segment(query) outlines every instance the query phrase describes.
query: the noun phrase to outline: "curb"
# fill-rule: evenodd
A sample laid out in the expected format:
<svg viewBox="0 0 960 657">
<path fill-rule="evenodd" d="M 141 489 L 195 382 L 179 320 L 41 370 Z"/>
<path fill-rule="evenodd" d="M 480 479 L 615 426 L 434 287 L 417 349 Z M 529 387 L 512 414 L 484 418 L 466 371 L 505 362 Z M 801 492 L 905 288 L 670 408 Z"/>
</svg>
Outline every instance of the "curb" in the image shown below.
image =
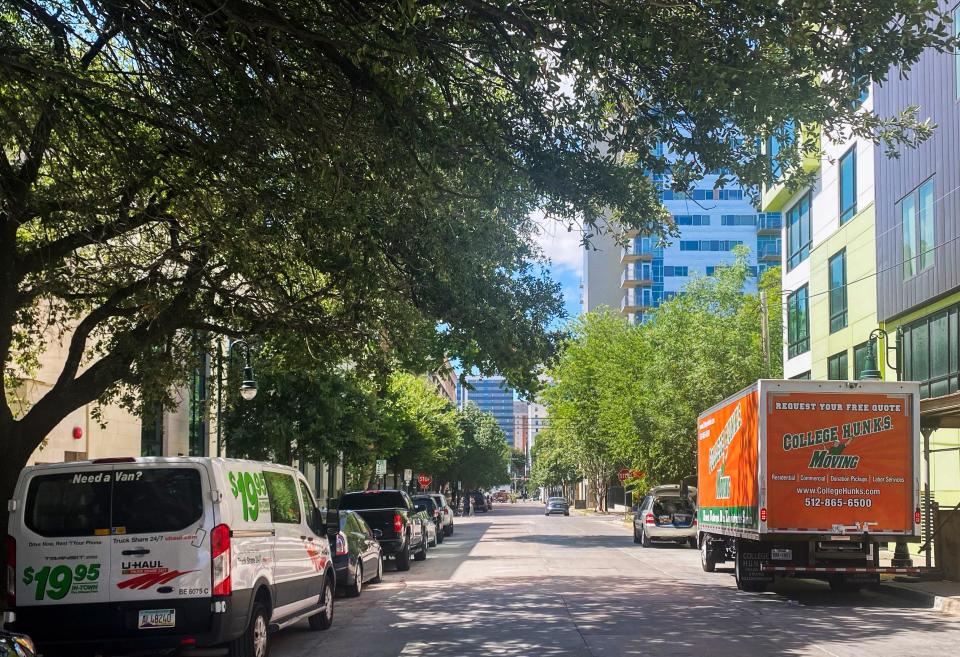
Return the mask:
<svg viewBox="0 0 960 657">
<path fill-rule="evenodd" d="M 960 597 L 948 596 L 942 596 L 913 588 L 908 585 L 892 582 L 882 582 L 876 590 L 884 594 L 902 598 L 907 598 L 928 605 L 932 610 L 947 614 L 960 616 Z"/>
</svg>

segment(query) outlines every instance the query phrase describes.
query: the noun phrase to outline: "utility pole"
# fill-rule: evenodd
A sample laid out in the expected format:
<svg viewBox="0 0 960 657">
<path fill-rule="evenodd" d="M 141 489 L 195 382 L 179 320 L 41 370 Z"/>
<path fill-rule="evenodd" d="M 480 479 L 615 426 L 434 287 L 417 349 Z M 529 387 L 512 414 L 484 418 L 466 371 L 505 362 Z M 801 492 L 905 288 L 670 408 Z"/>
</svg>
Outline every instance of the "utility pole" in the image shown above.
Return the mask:
<svg viewBox="0 0 960 657">
<path fill-rule="evenodd" d="M 769 315 L 766 290 L 760 290 L 760 297 L 761 321 L 761 331 L 762 341 L 764 376 L 769 378 L 770 374 L 770 346 L 769 323 Z"/>
</svg>

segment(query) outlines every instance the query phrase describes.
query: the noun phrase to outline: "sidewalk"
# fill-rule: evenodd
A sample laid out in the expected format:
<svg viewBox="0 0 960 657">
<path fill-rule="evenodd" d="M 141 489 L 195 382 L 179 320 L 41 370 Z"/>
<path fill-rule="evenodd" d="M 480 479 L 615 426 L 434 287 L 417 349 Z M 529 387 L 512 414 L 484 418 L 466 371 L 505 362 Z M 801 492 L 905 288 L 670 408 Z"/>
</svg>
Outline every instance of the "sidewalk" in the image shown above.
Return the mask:
<svg viewBox="0 0 960 657">
<path fill-rule="evenodd" d="M 899 577 L 889 580 L 883 580 L 880 585 L 880 590 L 885 593 L 896 596 L 909 598 L 929 605 L 935 611 L 953 615 L 960 615 L 960 583 L 947 581 L 912 581 L 912 578 L 904 578 Z"/>
</svg>

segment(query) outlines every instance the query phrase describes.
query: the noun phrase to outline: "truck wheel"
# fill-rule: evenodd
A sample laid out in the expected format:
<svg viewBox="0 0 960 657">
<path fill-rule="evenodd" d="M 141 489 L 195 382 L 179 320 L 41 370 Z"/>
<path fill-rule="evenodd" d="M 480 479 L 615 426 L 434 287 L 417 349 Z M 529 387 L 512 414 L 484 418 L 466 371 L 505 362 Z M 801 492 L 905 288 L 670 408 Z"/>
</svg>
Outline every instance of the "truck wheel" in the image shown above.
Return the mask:
<svg viewBox="0 0 960 657">
<path fill-rule="evenodd" d="M 708 538 L 705 535 L 702 539 L 700 547 L 700 551 L 702 570 L 706 572 L 715 572 L 716 564 L 715 554 L 711 548 Z"/>
<path fill-rule="evenodd" d="M 398 571 L 408 571 L 410 568 L 410 550 L 409 541 L 407 541 L 402 550 L 395 556 L 396 567 Z"/>
<path fill-rule="evenodd" d="M 419 561 L 423 561 L 427 558 L 428 541 L 426 536 L 421 536 L 421 546 L 419 551 L 414 554 L 414 560 Z"/>
<path fill-rule="evenodd" d="M 268 630 L 269 626 L 269 616 L 265 606 L 259 602 L 255 602 L 251 611 L 251 616 L 246 629 L 243 634 L 230 644 L 228 650 L 230 657 L 268 657 L 270 646 Z"/>
<path fill-rule="evenodd" d="M 640 543 L 642 547 L 647 548 L 651 547 L 652 544 L 648 536 L 645 531 L 645 529 L 641 528 L 640 533 L 640 539 L 641 537 Z"/>
<path fill-rule="evenodd" d="M 328 578 L 324 576 L 324 582 L 320 597 L 320 611 L 307 619 L 311 630 L 318 631 L 326 630 L 332 625 L 334 610 L 334 594 Z"/>
</svg>

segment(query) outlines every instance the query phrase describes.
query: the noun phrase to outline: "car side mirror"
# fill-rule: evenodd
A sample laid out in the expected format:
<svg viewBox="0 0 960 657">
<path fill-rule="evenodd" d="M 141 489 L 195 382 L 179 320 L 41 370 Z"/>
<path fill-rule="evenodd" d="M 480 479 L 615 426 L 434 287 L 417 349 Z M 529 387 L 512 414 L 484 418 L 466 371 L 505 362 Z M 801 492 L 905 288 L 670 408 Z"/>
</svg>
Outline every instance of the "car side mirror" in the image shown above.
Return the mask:
<svg viewBox="0 0 960 657">
<path fill-rule="evenodd" d="M 382 531 L 379 529 L 373 529 L 373 535 L 375 539 L 379 540 L 382 536 Z"/>
</svg>

